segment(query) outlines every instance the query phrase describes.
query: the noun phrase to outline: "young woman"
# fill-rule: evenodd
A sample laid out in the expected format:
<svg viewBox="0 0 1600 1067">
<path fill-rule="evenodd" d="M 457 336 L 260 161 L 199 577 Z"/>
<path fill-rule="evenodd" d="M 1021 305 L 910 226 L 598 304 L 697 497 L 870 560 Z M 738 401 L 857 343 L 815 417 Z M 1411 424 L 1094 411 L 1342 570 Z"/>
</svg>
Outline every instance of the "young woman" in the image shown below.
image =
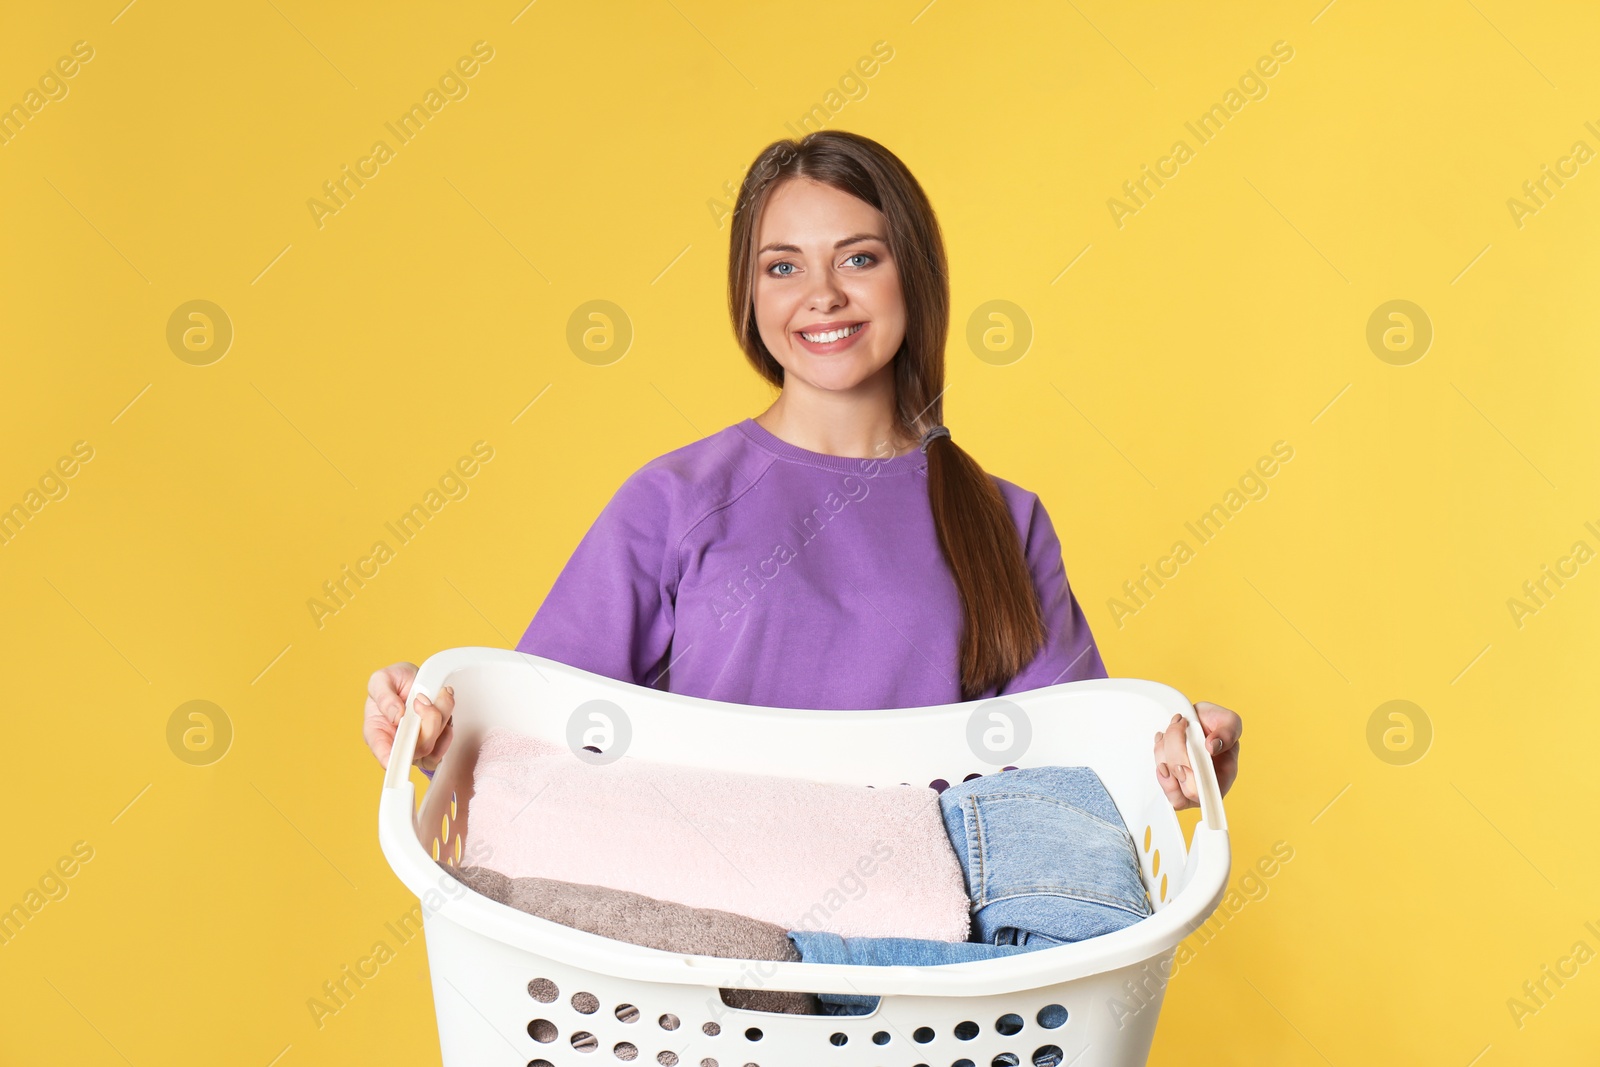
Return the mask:
<svg viewBox="0 0 1600 1067">
<path fill-rule="evenodd" d="M 831 129 L 771 144 L 758 156 L 742 183 L 731 224 L 728 296 L 735 337 L 752 365 L 779 393 L 767 410 L 648 462 L 624 482 L 585 535 L 517 645 L 519 650 L 632 683 L 728 702 L 777 707 L 855 709 L 927 706 L 979 699 L 1108 674 L 1066 575 L 1058 536 L 1037 495 L 983 471 L 941 423 L 950 293 L 939 223 L 920 185 L 895 155 L 867 137 Z M 401 662 L 372 674 L 364 710 L 364 737 L 385 767 L 416 665 Z M 1154 739 L 1155 774 L 1175 808 L 1198 803 L 1180 716 Z M 1221 788 L 1226 793 L 1237 773 L 1241 718 L 1223 707 L 1195 704 Z M 449 691 L 437 706 L 417 702 L 422 721 L 415 759 L 430 773 L 453 739 Z"/>
</svg>

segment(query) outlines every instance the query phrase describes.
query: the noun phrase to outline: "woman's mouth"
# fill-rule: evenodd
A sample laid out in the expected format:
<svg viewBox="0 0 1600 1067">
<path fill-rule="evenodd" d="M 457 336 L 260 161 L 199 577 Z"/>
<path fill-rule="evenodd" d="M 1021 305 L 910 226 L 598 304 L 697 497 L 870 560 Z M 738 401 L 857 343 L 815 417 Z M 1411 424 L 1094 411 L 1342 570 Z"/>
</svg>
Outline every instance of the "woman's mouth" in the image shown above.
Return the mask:
<svg viewBox="0 0 1600 1067">
<path fill-rule="evenodd" d="M 836 353 L 854 344 L 868 326 L 865 321 L 822 331 L 796 331 L 795 335 L 802 347 L 814 354 L 822 355 Z"/>
</svg>

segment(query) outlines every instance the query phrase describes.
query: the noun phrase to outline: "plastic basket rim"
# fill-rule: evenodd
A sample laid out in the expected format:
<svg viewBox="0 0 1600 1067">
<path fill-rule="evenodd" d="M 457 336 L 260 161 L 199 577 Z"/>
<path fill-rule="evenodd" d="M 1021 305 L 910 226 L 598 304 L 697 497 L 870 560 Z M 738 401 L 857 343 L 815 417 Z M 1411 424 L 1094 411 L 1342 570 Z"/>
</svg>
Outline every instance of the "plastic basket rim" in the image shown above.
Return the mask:
<svg viewBox="0 0 1600 1067">
<path fill-rule="evenodd" d="M 1110 691 L 1140 696 L 1179 709 L 1190 721 L 1190 756 L 1200 781 L 1201 817 L 1186 848 L 1183 884 L 1161 910 L 1125 928 L 1082 941 L 993 959 L 938 965 L 876 966 L 774 961 L 746 961 L 662 950 L 618 941 L 523 912 L 473 892 L 429 856 L 417 835 L 416 785 L 410 778 L 410 760 L 421 721 L 412 707 L 418 695 L 433 696 L 455 670 L 487 663 L 526 663 L 574 681 L 614 688 L 628 684 L 554 661 L 503 648 L 467 646 L 435 652 L 418 669 L 395 740 L 380 802 L 379 835 L 383 853 L 398 877 L 421 902 L 424 926 L 443 920 L 538 958 L 620 979 L 739 989 L 752 964 L 761 964 L 763 987 L 812 992 L 965 997 L 1018 993 L 1159 959 L 1208 919 L 1224 895 L 1230 867 L 1230 839 L 1214 772 L 1194 738 L 1203 736 L 1192 707 L 1179 691 L 1157 681 L 1132 678 L 1085 679 L 1040 688 L 1029 693 Z M 949 714 L 986 703 L 981 699 L 954 704 L 854 711 L 763 707 L 762 711 L 787 718 L 822 719 L 844 715 L 890 719 Z M 718 702 L 652 689 L 651 698 L 695 712 Z"/>
</svg>

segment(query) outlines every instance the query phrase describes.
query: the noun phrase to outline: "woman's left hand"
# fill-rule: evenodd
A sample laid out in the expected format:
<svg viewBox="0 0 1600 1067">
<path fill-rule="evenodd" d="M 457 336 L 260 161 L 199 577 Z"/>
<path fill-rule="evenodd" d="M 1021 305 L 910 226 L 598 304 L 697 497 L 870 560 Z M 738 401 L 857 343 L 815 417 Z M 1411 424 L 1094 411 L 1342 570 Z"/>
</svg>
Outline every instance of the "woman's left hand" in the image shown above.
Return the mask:
<svg viewBox="0 0 1600 1067">
<path fill-rule="evenodd" d="M 1197 783 L 1189 758 L 1185 735 L 1189 720 L 1176 715 L 1165 729 L 1155 734 L 1154 749 L 1158 781 L 1175 810 L 1198 805 Z M 1222 793 L 1226 794 L 1237 776 L 1242 720 L 1235 712 L 1210 702 L 1201 701 L 1193 705 L 1206 738 L 1205 747 L 1212 760 L 1215 775 Z"/>
</svg>

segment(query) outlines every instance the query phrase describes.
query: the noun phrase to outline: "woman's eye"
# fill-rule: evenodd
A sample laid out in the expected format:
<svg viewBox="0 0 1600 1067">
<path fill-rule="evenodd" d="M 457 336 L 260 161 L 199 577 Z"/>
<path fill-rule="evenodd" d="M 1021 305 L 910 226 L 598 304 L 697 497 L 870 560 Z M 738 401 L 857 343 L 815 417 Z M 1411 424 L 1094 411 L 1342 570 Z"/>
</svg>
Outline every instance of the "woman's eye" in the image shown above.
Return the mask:
<svg viewBox="0 0 1600 1067">
<path fill-rule="evenodd" d="M 771 265 L 767 269 L 767 273 L 782 277 L 788 277 L 792 275 L 795 265 L 787 261 L 780 261 Z M 878 257 L 873 254 L 863 252 L 854 254 L 846 259 L 846 264 L 858 259 L 864 259 L 869 262 L 854 265 L 860 267 L 864 267 L 876 262 Z M 780 268 L 790 268 L 785 270 Z"/>
</svg>

